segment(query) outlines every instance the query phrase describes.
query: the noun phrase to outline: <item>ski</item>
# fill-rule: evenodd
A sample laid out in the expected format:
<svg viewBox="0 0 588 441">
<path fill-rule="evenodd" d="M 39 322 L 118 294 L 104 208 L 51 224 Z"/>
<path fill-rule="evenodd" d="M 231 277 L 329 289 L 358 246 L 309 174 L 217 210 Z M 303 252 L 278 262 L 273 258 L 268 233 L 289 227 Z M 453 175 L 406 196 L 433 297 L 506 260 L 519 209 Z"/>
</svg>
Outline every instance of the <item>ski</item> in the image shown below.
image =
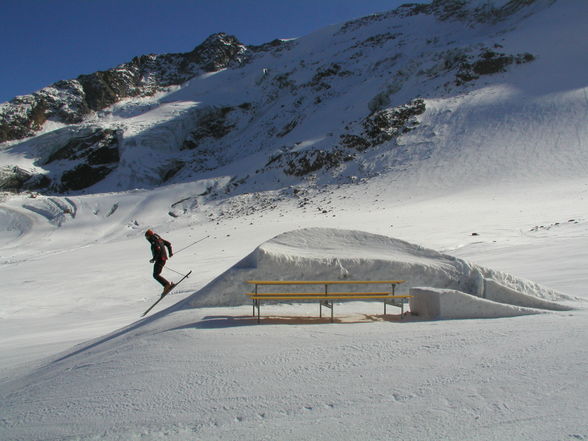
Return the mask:
<svg viewBox="0 0 588 441">
<path fill-rule="evenodd" d="M 159 299 L 148 308 L 141 316 L 142 317 L 143 317 L 148 313 L 166 296 L 172 291 L 185 279 L 191 274 L 192 270 L 191 270 L 179 280 L 168 293 L 164 294 L 161 295 Z"/>
</svg>

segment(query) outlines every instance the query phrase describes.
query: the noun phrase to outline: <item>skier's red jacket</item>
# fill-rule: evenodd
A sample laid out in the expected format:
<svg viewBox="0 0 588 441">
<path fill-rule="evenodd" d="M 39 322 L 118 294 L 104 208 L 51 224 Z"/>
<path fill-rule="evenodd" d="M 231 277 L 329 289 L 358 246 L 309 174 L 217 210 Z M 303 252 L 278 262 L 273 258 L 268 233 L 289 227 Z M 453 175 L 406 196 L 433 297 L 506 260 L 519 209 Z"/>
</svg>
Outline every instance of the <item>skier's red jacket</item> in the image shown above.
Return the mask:
<svg viewBox="0 0 588 441">
<path fill-rule="evenodd" d="M 170 256 L 174 254 L 173 253 L 171 243 L 162 238 L 157 234 L 154 233 L 153 235 L 148 238 L 148 239 L 151 244 L 151 248 L 153 259 L 157 261 L 165 261 L 169 258 L 166 252 L 166 247 Z"/>
</svg>

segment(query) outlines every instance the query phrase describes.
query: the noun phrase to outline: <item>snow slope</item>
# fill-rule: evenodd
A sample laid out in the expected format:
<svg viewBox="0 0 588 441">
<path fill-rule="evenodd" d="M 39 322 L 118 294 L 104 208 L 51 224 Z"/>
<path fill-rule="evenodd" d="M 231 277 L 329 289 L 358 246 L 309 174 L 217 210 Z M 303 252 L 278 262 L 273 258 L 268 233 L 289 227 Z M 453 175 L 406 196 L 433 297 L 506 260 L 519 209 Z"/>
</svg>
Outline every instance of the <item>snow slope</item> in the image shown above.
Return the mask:
<svg viewBox="0 0 588 441">
<path fill-rule="evenodd" d="M 567 294 L 586 298 L 586 212 L 580 202 L 588 183 L 564 182 L 546 196 L 546 188 L 514 187 L 507 197 L 498 197 L 488 208 L 484 191 L 475 190 L 446 196 L 451 209 L 440 210 L 437 197 L 375 209 L 364 217 L 348 207 L 352 193 L 340 192 L 328 215 L 288 207 L 220 221 L 180 226 L 160 224 L 160 231 L 179 248 L 212 232 L 213 237 L 173 257 L 168 264 L 176 270 L 196 269 L 179 294 L 170 295 L 147 319 L 135 321 L 157 296 L 157 285 L 150 279 L 149 250 L 140 230 L 126 230 L 123 222 L 109 240 L 76 248 L 58 247 L 74 223 L 65 223 L 45 237 L 34 230 L 26 236 L 35 237 L 38 245 L 11 251 L 19 257 L 0 266 L 10 297 L 2 296 L 2 325 L 1 435 L 7 440 L 96 439 L 286 439 L 522 439 L 527 440 L 574 439 L 588 434 L 585 377 L 586 303 L 575 302 L 575 310 L 509 318 L 438 321 L 383 319 L 379 303 L 353 302 L 337 305 L 336 324 L 316 319 L 316 305 L 268 305 L 262 310 L 270 317 L 260 326 L 251 317 L 251 306 L 188 307 L 199 292 L 262 245 L 294 262 L 349 253 L 377 266 L 383 255 L 423 261 L 423 255 L 443 256 L 447 263 L 458 259 L 406 244 L 407 253 L 391 252 L 387 245 L 399 242 L 381 235 L 386 231 L 436 249 L 452 249 L 451 253 L 525 277 Z M 332 227 L 342 241 L 338 250 L 332 237 L 315 235 L 304 245 L 297 225 Z M 154 192 L 145 212 L 152 219 L 168 216 L 157 208 L 168 196 Z M 375 198 L 378 190 L 366 186 L 362 198 Z M 340 230 L 354 225 L 378 235 Z M 357 236 L 367 239 L 366 248 L 358 247 Z M 125 205 L 121 194 L 108 196 Z"/>
<path fill-rule="evenodd" d="M 450 40 L 471 47 L 476 37 L 487 46 L 489 34 L 509 53 L 534 52 L 536 60 L 459 88 L 444 91 L 445 74 L 426 80 L 408 74 L 400 91 L 389 95 L 393 106 L 422 94 L 428 107 L 417 128 L 332 169 L 321 169 L 298 180 L 276 168 L 254 172 L 282 147 L 282 153 L 323 147 L 361 117 L 381 87 L 366 76 L 362 86 L 352 87 L 350 77 L 337 77 L 329 92 L 349 91 L 327 105 L 299 110 L 306 118 L 276 142 L 260 135 L 259 128 L 283 127 L 297 115 L 278 112 L 281 105 L 294 100 L 289 91 L 260 107 L 257 124 L 240 126 L 243 130 L 221 141 L 227 149 L 217 170 L 180 172 L 165 187 L 152 184 L 158 173 L 149 159 L 191 159 L 196 152 L 176 152 L 157 140 L 173 139 L 186 127 L 182 116 L 201 111 L 204 103 L 237 104 L 258 92 L 242 84 L 263 84 L 263 67 L 286 72 L 300 61 L 282 51 L 238 71 L 226 70 L 197 79 L 157 101 L 166 105 L 157 109 L 151 99 L 131 101 L 101 115 L 134 135 L 124 139 L 122 157 L 129 159 L 129 168 L 120 168 L 86 194 L 2 195 L 0 217 L 0 439 L 9 441 L 56 440 L 224 440 L 228 439 L 365 440 L 404 439 L 565 441 L 588 439 L 587 339 L 588 233 L 586 121 L 586 1 L 532 1 L 525 13 L 497 24 L 466 26 L 455 20 L 440 22 L 419 14 L 402 25 L 422 42 Z M 242 281 L 254 275 L 277 277 L 275 270 L 287 277 L 317 276 L 365 278 L 404 271 L 408 288 L 450 289 L 455 310 L 484 312 L 491 319 L 428 320 L 424 317 L 383 317 L 377 302 L 349 302 L 337 306 L 336 324 L 316 318 L 316 304 L 282 304 L 263 306 L 267 318 L 258 326 L 242 296 Z M 399 24 L 395 17 L 383 15 L 321 30 L 299 40 L 292 50 L 315 50 L 314 61 L 328 60 L 350 45 L 321 45 L 324 36 L 360 43 Z M 150 252 L 142 234 L 151 227 L 171 241 L 177 251 L 206 236 L 211 238 L 177 253 L 168 263 L 165 276 L 175 280 L 191 268 L 195 273 L 142 320 L 138 317 L 158 297 L 159 287 L 151 278 Z M 61 129 L 0 152 L 3 164 L 34 162 L 37 150 L 65 134 Z M 494 305 L 518 304 L 523 299 L 573 308 L 502 318 Z M 366 46 L 358 69 L 367 69 L 372 48 Z M 297 83 L 313 80 L 306 72 L 291 73 Z M 404 43 L 407 53 L 423 49 L 407 37 Z M 436 64 L 416 69 L 436 72 Z M 87 124 L 105 124 L 99 117 Z M 381 73 L 392 88 L 392 77 Z"/>
</svg>

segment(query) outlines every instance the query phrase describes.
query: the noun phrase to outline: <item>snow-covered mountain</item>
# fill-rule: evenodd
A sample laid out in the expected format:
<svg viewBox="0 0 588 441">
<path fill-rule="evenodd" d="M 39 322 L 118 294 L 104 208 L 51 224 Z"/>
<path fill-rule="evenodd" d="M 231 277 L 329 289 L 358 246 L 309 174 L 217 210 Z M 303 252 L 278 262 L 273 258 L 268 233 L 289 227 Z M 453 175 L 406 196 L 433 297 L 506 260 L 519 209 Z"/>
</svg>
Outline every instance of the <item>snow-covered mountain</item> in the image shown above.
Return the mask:
<svg viewBox="0 0 588 441">
<path fill-rule="evenodd" d="M 525 1 L 456 1 L 406 5 L 394 11 L 328 27 L 300 39 L 247 47 L 231 36 L 216 33 L 189 53 L 141 56 L 113 69 L 60 82 L 27 96 L 18 97 L 0 107 L 2 151 L 2 187 L 57 193 L 119 191 L 206 179 L 216 179 L 215 192 L 234 194 L 283 188 L 315 182 L 342 184 L 384 173 L 404 182 L 408 170 L 417 166 L 440 172 L 447 185 L 463 184 L 462 156 L 477 156 L 478 173 L 489 180 L 521 171 L 520 163 L 531 148 L 554 175 L 582 175 L 587 157 L 569 157 L 569 144 L 582 140 L 584 98 L 575 67 L 584 61 L 583 2 Z M 504 141 L 520 136 L 516 147 Z M 562 31 L 562 19 L 569 25 Z"/>
<path fill-rule="evenodd" d="M 0 106 L 0 188 L 0 227 L 0 440 L 127 440 L 326 439 L 569 440 L 588 439 L 588 384 L 584 379 L 587 362 L 588 206 L 588 76 L 588 3 L 584 0 L 434 0 L 328 27 L 296 40 L 279 40 L 257 47 L 244 46 L 234 37 L 216 33 L 188 54 L 146 55 L 111 70 L 64 81 Z M 450 308 L 400 319 L 395 307 L 387 318 L 372 301 L 337 304 L 336 323 L 318 320 L 316 303 L 265 305 L 261 326 L 252 321 L 245 280 L 259 277 L 286 279 L 332 278 L 339 280 L 389 278 L 406 280 L 400 289 L 449 299 Z M 150 227 L 172 242 L 175 252 L 163 274 L 172 281 L 191 269 L 193 274 L 144 319 L 138 317 L 159 295 L 159 286 L 151 277 L 150 252 L 142 234 Z"/>
</svg>

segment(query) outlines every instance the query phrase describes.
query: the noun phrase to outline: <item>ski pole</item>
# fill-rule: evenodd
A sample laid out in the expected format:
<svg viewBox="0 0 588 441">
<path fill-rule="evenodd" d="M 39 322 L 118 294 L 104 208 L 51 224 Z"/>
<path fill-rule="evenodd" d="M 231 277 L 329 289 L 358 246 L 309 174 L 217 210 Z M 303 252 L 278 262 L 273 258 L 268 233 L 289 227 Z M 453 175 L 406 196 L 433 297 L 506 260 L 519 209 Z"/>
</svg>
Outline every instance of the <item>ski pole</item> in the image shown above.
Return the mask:
<svg viewBox="0 0 588 441">
<path fill-rule="evenodd" d="M 166 269 L 177 274 L 181 276 L 185 276 L 187 274 L 184 274 L 171 268 L 167 266 L 164 266 L 164 269 Z"/>
<path fill-rule="evenodd" d="M 183 248 L 178 251 L 175 251 L 173 254 L 174 256 L 180 252 L 181 252 L 190 247 L 204 240 L 209 237 L 211 236 L 209 235 L 206 236 L 198 240 Z"/>
</svg>

